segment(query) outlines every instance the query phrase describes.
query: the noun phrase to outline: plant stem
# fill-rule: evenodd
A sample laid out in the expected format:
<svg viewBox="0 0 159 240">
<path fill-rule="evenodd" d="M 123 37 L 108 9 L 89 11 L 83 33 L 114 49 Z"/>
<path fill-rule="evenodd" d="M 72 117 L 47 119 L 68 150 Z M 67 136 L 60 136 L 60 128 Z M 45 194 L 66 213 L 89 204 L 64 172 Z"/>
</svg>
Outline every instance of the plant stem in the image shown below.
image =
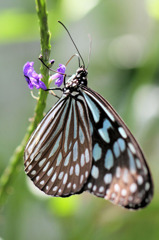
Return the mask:
<svg viewBox="0 0 159 240">
<path fill-rule="evenodd" d="M 10 160 L 8 165 L 4 171 L 0 179 L 0 205 L 4 204 L 7 197 L 10 192 L 13 180 L 22 168 L 22 162 L 24 150 L 27 142 L 31 134 L 43 117 L 43 112 L 45 108 L 46 104 L 46 101 L 48 93 L 40 89 L 39 98 L 36 105 L 34 115 L 34 119 L 30 124 L 24 137 L 21 143 L 15 150 Z M 48 19 L 45 0 L 36 0 L 36 8 L 39 21 L 40 30 L 41 46 L 41 52 L 43 56 L 43 59 L 46 64 L 48 64 L 51 49 L 50 40 L 50 33 L 48 27 Z M 47 68 L 43 65 L 41 65 L 41 73 L 43 76 L 43 80 L 47 87 L 48 86 L 49 72 Z"/>
</svg>

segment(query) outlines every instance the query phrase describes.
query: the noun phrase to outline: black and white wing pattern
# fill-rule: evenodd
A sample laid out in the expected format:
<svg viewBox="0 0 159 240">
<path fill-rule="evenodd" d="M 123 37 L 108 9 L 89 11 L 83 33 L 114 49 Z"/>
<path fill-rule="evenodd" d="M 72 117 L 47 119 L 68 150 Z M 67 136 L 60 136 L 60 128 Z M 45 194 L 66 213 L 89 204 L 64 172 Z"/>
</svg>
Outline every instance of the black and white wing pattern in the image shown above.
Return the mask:
<svg viewBox="0 0 159 240">
<path fill-rule="evenodd" d="M 124 123 L 115 111 L 106 100 L 97 93 L 87 87 L 87 71 L 84 67 L 80 67 L 77 71 L 65 84 L 62 97 L 46 115 L 32 135 L 25 148 L 24 159 L 25 171 L 37 187 L 48 195 L 65 197 L 70 195 L 87 191 L 95 195 L 109 200 L 114 203 L 122 206 L 126 208 L 136 209 L 144 207 L 151 201 L 153 194 L 153 185 L 149 169 L 142 152 L 137 142 Z"/>
<path fill-rule="evenodd" d="M 83 187 L 82 191 L 87 191 L 98 196 L 109 200 L 114 203 L 127 208 L 136 209 L 144 207 L 150 202 L 153 195 L 153 185 L 149 169 L 142 152 L 138 144 L 124 123 L 115 111 L 106 100 L 97 93 L 83 85 L 81 92 L 85 99 L 89 115 L 91 136 L 92 140 L 92 158 L 93 156 L 91 172 L 86 183 Z"/>
<path fill-rule="evenodd" d="M 65 197 L 80 191 L 90 174 L 92 163 L 92 144 L 89 126 L 89 117 L 86 104 L 84 98 L 78 94 L 75 98 L 70 96 L 61 98 L 56 104 L 46 115 L 32 135 L 25 149 L 24 160 L 25 170 L 27 174 L 37 187 L 48 195 Z"/>
</svg>

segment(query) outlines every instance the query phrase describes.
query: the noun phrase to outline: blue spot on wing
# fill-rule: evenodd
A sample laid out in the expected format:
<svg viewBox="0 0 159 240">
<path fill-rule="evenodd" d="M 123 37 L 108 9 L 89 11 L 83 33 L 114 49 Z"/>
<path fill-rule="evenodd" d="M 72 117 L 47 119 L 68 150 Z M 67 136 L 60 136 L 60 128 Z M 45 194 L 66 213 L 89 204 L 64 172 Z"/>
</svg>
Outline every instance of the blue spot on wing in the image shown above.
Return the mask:
<svg viewBox="0 0 159 240">
<path fill-rule="evenodd" d="M 66 158 L 64 164 L 64 166 L 67 166 L 69 163 L 71 155 L 71 153 L 70 151 Z"/>
<path fill-rule="evenodd" d="M 78 145 L 77 141 L 76 141 L 73 147 L 73 161 L 76 161 L 78 157 Z"/>
<path fill-rule="evenodd" d="M 119 146 L 117 141 L 116 141 L 113 146 L 113 150 L 116 157 L 117 159 L 120 155 L 120 151 Z"/>
<path fill-rule="evenodd" d="M 93 116 L 94 121 L 97 123 L 98 122 L 100 118 L 100 114 L 99 110 L 93 101 L 89 98 L 87 94 L 83 93 L 87 103 L 91 112 Z"/>
<path fill-rule="evenodd" d="M 59 166 L 62 159 L 62 155 L 61 152 L 60 152 L 57 158 L 57 161 L 56 166 Z"/>
<path fill-rule="evenodd" d="M 79 136 L 81 144 L 83 144 L 85 139 L 84 134 L 80 126 L 79 127 Z"/>
<path fill-rule="evenodd" d="M 94 146 L 93 151 L 93 157 L 95 161 L 97 161 L 101 158 L 102 152 L 101 148 L 97 142 Z"/>
<path fill-rule="evenodd" d="M 93 134 L 93 126 L 90 120 L 89 122 L 90 126 L 90 131 L 92 137 Z"/>
<path fill-rule="evenodd" d="M 132 172 L 136 172 L 136 167 L 133 155 L 132 154 L 128 148 L 127 152 L 128 150 L 129 161 L 130 169 Z"/>
<path fill-rule="evenodd" d="M 120 149 L 122 152 L 126 149 L 126 145 L 124 140 L 121 138 L 120 137 L 117 141 L 119 145 Z"/>
<path fill-rule="evenodd" d="M 104 163 L 105 168 L 109 170 L 113 167 L 114 163 L 114 158 L 111 150 L 109 148 L 108 151 L 106 153 Z"/>
<path fill-rule="evenodd" d="M 107 119 L 105 119 L 103 123 L 103 127 L 98 130 L 99 133 L 105 142 L 109 143 L 110 141 L 110 139 L 108 131 L 109 128 L 112 128 L 112 126 L 109 120 Z"/>
<path fill-rule="evenodd" d="M 74 122 L 74 139 L 78 138 L 77 137 L 77 119 L 75 105 L 75 101 L 73 101 L 73 108 Z"/>
<path fill-rule="evenodd" d="M 62 132 L 57 139 L 56 142 L 49 155 L 49 158 L 53 156 L 59 147 L 60 141 L 62 136 Z"/>
</svg>

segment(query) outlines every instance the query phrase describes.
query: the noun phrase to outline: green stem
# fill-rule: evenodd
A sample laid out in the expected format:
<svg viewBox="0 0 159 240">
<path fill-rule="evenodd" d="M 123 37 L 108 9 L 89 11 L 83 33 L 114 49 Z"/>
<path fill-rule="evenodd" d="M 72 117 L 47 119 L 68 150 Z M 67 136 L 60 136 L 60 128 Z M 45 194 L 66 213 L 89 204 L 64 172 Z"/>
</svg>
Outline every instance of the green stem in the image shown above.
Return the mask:
<svg viewBox="0 0 159 240">
<path fill-rule="evenodd" d="M 0 179 L 0 204 L 3 205 L 9 193 L 14 179 L 21 169 L 23 165 L 22 164 L 23 155 L 26 144 L 31 134 L 36 127 L 37 125 L 43 117 L 43 112 L 46 106 L 47 92 L 40 90 L 39 96 L 39 100 L 37 102 L 35 109 L 34 115 L 34 119 L 30 124 L 27 130 L 27 132 L 23 139 L 21 143 L 16 149 L 11 158 L 9 162 L 9 164 L 4 171 Z M 50 40 L 50 33 L 48 28 L 48 24 L 46 6 L 45 0 L 36 0 L 36 6 L 39 22 L 40 29 L 41 45 L 41 52 L 43 56 L 43 60 L 44 60 L 47 65 L 48 63 L 51 49 Z M 47 68 L 42 65 L 41 68 L 41 73 L 43 76 L 43 80 L 47 87 L 48 85 L 49 73 Z"/>
</svg>

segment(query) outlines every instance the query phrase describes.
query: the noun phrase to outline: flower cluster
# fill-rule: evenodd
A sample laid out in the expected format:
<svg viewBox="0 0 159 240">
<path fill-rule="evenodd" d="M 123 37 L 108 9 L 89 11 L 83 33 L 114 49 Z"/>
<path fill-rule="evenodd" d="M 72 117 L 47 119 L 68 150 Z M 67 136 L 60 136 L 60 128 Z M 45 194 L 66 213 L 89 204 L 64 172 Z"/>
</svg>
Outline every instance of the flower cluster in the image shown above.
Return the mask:
<svg viewBox="0 0 159 240">
<path fill-rule="evenodd" d="M 41 74 L 37 74 L 34 69 L 33 64 L 34 66 L 34 62 L 28 62 L 24 65 L 23 70 L 24 76 L 27 82 L 30 89 L 33 89 L 35 86 L 38 90 L 40 88 L 44 90 L 47 90 L 47 88 L 43 81 L 41 81 L 42 77 L 42 75 Z M 66 68 L 63 64 L 59 64 L 59 67 L 57 69 L 56 73 L 51 76 L 49 80 L 50 81 L 51 81 L 56 79 L 55 84 L 59 87 L 61 86 L 64 80 L 64 76 Z"/>
<path fill-rule="evenodd" d="M 34 69 L 33 64 L 34 66 L 34 62 L 28 62 L 24 65 L 23 70 L 23 72 L 26 80 L 30 89 L 33 89 L 35 86 L 38 90 L 40 88 L 44 90 L 48 89 L 47 88 L 45 84 L 43 84 L 45 83 L 41 81 L 42 77 L 42 75 L 41 74 L 37 74 Z"/>
</svg>

